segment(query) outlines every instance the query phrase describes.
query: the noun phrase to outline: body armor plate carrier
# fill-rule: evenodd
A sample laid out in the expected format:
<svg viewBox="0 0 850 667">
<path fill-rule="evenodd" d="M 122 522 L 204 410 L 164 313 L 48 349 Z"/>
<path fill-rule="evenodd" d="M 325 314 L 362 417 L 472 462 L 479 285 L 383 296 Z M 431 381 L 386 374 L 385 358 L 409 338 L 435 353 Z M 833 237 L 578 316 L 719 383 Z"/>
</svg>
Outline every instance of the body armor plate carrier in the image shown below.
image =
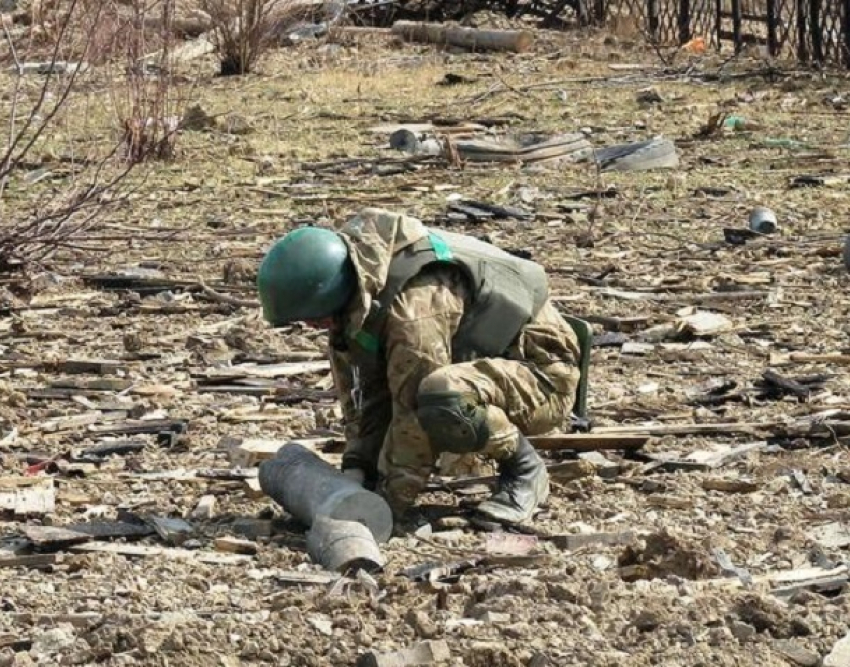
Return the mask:
<svg viewBox="0 0 850 667">
<path fill-rule="evenodd" d="M 481 357 L 499 357 L 506 351 L 524 326 L 536 316 L 548 297 L 548 285 L 544 269 L 538 264 L 512 255 L 486 242 L 466 236 L 440 230 L 430 231 L 428 236 L 397 253 L 392 259 L 384 289 L 374 299 L 370 313 L 356 339 L 360 346 L 374 353 L 379 351 L 380 334 L 390 306 L 409 280 L 431 265 L 448 263 L 459 268 L 467 281 L 471 292 L 469 308 L 463 317 L 453 341 L 453 362 L 467 361 Z"/>
</svg>

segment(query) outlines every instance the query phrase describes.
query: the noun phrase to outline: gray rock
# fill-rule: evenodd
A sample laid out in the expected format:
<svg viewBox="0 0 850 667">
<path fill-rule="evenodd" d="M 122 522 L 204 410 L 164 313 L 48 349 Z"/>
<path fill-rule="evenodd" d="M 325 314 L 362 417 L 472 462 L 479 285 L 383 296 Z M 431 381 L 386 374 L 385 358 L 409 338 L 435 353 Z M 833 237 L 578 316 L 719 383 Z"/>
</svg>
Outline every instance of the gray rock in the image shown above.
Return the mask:
<svg viewBox="0 0 850 667">
<path fill-rule="evenodd" d="M 736 620 L 729 623 L 729 629 L 734 637 L 743 643 L 752 640 L 756 633 L 756 629 L 750 624 Z"/>
</svg>

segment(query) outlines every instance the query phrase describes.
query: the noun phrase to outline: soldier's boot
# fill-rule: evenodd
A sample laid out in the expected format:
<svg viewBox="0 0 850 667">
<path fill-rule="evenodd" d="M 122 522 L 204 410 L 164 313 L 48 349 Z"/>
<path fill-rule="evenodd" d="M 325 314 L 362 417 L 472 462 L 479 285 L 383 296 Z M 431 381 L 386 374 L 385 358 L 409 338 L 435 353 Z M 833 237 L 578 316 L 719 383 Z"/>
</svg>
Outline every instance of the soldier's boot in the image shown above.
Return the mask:
<svg viewBox="0 0 850 667">
<path fill-rule="evenodd" d="M 494 494 L 487 500 L 478 505 L 477 511 L 489 519 L 505 524 L 520 524 L 530 519 L 537 507 L 548 499 L 549 491 L 549 476 L 543 461 L 529 441 L 519 433 L 517 449 L 511 457 L 500 462 L 498 487 Z"/>
</svg>

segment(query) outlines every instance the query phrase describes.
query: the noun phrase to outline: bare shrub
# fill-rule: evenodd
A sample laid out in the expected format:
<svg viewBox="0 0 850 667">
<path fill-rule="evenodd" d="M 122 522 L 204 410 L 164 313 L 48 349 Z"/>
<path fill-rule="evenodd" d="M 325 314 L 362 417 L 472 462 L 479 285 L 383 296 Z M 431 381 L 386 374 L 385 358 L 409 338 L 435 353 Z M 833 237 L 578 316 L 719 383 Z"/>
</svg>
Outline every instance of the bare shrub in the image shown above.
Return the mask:
<svg viewBox="0 0 850 667">
<path fill-rule="evenodd" d="M 221 75 L 241 75 L 251 72 L 257 61 L 279 38 L 282 28 L 304 14 L 305 5 L 293 0 L 198 0 L 200 9 L 210 16 L 212 25 L 211 38 L 218 54 Z"/>
<path fill-rule="evenodd" d="M 123 135 L 123 155 L 128 161 L 136 163 L 149 159 L 167 160 L 175 157 L 175 146 L 180 112 L 185 103 L 185 96 L 175 77 L 176 64 L 173 60 L 175 41 L 173 25 L 175 14 L 175 0 L 131 0 L 129 5 L 119 6 L 124 13 L 114 13 L 118 18 L 113 43 L 107 45 L 107 68 L 111 81 L 109 90 L 114 111 Z"/>
<path fill-rule="evenodd" d="M 0 88 L 9 91 L 0 109 L 0 122 L 9 133 L 0 146 L 0 270 L 7 271 L 42 262 L 63 249 L 96 250 L 96 233 L 106 211 L 125 203 L 139 181 L 129 177 L 135 166 L 150 157 L 172 157 L 176 124 L 165 113 L 174 106 L 170 63 L 170 38 L 151 40 L 159 47 L 149 66 L 138 57 L 147 50 L 147 35 L 139 11 L 129 13 L 111 0 L 51 0 L 51 4 L 39 4 L 38 20 L 22 26 L 4 24 L 0 30 L 0 62 L 11 63 L 11 68 L 0 67 Z M 160 0 L 156 6 L 166 24 L 160 34 L 168 35 L 169 0 Z"/>
</svg>

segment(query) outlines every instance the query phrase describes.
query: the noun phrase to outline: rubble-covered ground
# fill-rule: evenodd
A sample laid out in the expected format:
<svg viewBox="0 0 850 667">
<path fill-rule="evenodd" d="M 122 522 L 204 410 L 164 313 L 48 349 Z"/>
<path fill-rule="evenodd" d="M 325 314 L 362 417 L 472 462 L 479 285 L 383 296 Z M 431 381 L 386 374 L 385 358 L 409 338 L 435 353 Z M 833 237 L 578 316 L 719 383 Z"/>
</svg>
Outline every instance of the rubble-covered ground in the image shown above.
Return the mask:
<svg viewBox="0 0 850 667">
<path fill-rule="evenodd" d="M 840 248 L 849 213 L 847 75 L 800 71 L 790 62 L 769 71 L 759 58 L 680 55 L 670 70 L 626 35 L 540 32 L 534 52 L 515 56 L 453 53 L 365 34 L 279 51 L 245 78 L 216 78 L 213 60 L 198 60 L 203 79 L 190 93 L 217 126 L 179 135 L 177 161 L 156 166 L 130 205 L 110 214 L 99 253 L 69 248 L 41 271 L 0 277 L 0 437 L 4 470 L 0 498 L 13 497 L 29 464 L 38 484 L 53 484 L 56 510 L 4 515 L 0 556 L 0 665 L 352 665 L 369 650 L 381 655 L 425 642 L 456 666 L 575 665 L 799 665 L 850 665 L 836 645 L 850 630 L 847 565 L 850 470 L 841 410 L 848 409 L 847 275 Z M 588 317 L 599 335 L 592 357 L 589 410 L 595 427 L 653 427 L 653 438 L 635 455 L 618 451 L 554 479 L 552 499 L 526 531 L 499 539 L 468 524 L 468 509 L 481 486 L 434 492 L 421 499 L 433 528 L 389 541 L 384 572 L 334 580 L 309 561 L 302 528 L 232 470 L 227 438 L 332 436 L 341 430 L 327 369 L 257 373 L 257 366 L 322 360 L 323 333 L 305 329 L 270 330 L 250 303 L 257 263 L 272 240 L 300 223 L 340 220 L 366 205 L 392 208 L 483 237 L 543 263 L 563 312 Z M 408 158 L 388 148 L 389 125 L 436 120 L 479 123 L 495 134 L 586 132 L 595 148 L 662 135 L 678 145 L 679 169 L 599 173 L 589 164 L 455 164 Z M 467 221 L 445 215 L 457 197 L 529 210 L 531 217 Z M 744 228 L 755 205 L 771 207 L 781 228 L 776 234 L 730 243 L 723 228 Z M 88 540 L 41 529 L 95 523 L 137 531 L 128 538 Z M 703 129 L 719 111 L 744 120 L 735 127 Z M 79 454 L 116 439 L 127 445 L 123 454 Z M 161 518 L 186 519 L 194 532 L 174 535 Z M 137 279 L 123 285 L 102 277 L 111 272 Z M 26 199 L 29 190 L 17 182 L 10 196 Z M 448 73 L 462 76 L 460 83 L 441 85 Z M 780 375 L 780 385 L 762 377 L 768 369 Z M 148 528 L 158 517 L 162 535 Z"/>
</svg>

